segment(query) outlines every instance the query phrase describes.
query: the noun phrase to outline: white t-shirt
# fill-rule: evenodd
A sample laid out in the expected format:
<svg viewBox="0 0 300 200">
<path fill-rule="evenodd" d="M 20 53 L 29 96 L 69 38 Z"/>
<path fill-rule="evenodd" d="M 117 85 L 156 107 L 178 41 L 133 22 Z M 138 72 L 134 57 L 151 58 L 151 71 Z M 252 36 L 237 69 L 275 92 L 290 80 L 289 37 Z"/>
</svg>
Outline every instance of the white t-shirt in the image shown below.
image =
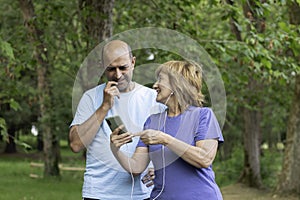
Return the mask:
<svg viewBox="0 0 300 200">
<path fill-rule="evenodd" d="M 145 172 L 139 176 L 134 177 L 134 183 L 133 183 L 131 174 L 125 171 L 118 162 L 113 155 L 110 148 L 110 137 L 111 131 L 105 120 L 103 121 L 92 143 L 87 148 L 86 170 L 84 174 L 84 180 L 82 196 L 88 198 L 92 198 L 104 200 L 110 200 L 129 199 L 139 200 L 149 198 L 150 194 L 152 188 L 148 188 L 140 181 Z M 143 130 L 143 126 L 147 118 L 151 114 L 157 113 L 162 111 L 165 108 L 155 101 L 156 97 L 156 92 L 151 89 L 135 83 L 135 89 L 127 93 L 121 93 L 119 98 L 115 97 L 113 107 L 108 113 L 106 118 L 111 116 L 118 115 L 120 116 L 126 127 L 129 132 L 135 133 Z M 105 87 L 105 83 L 98 86 L 85 92 L 80 101 L 71 126 L 80 124 L 86 121 L 100 106 L 103 100 L 103 91 Z M 132 142 L 124 145 L 120 148 L 126 154 L 131 156 L 134 152 L 139 139 L 138 137 L 134 137 Z"/>
</svg>

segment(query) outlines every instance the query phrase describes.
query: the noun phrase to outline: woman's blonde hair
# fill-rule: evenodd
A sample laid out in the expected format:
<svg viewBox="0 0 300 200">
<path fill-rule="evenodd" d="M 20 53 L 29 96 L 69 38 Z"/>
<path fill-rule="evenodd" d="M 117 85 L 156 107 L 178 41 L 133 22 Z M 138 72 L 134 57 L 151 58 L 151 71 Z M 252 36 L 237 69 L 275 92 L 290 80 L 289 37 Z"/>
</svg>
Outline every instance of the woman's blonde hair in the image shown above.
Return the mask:
<svg viewBox="0 0 300 200">
<path fill-rule="evenodd" d="M 202 67 L 195 62 L 191 61 L 168 61 L 157 68 L 155 73 L 158 78 L 159 73 L 163 72 L 167 74 L 170 82 L 171 88 L 174 92 L 174 94 L 177 98 L 180 109 L 182 111 L 189 105 L 197 106 L 202 107 L 204 99 L 204 96 L 201 91 L 202 87 Z"/>
</svg>

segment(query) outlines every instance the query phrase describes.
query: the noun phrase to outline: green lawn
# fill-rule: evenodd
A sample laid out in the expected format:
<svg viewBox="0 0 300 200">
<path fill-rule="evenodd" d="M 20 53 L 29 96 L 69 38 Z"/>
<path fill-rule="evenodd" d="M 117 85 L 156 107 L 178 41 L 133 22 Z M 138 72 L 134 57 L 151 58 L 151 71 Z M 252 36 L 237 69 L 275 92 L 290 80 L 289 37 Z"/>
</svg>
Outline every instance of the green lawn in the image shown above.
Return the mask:
<svg viewBox="0 0 300 200">
<path fill-rule="evenodd" d="M 61 177 L 48 179 L 41 178 L 43 174 L 43 168 L 30 167 L 30 162 L 42 162 L 36 155 L 36 153 L 20 153 L 12 155 L 6 155 L 0 154 L 0 200 L 4 199 L 19 200 L 70 200 L 81 199 L 81 190 L 83 179 L 83 171 L 78 172 L 68 171 L 61 171 Z M 84 162 L 78 153 L 70 157 L 69 149 L 62 149 L 62 163 L 67 166 L 73 166 L 84 167 Z M 39 178 L 31 178 L 29 174 L 35 174 L 39 176 Z"/>
</svg>

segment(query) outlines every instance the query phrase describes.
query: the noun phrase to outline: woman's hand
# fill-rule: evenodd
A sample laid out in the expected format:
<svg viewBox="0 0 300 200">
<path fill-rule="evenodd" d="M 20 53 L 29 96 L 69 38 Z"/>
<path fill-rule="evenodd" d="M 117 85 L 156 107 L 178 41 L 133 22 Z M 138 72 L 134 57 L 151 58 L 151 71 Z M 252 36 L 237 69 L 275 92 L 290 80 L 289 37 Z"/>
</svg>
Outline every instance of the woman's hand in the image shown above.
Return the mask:
<svg viewBox="0 0 300 200">
<path fill-rule="evenodd" d="M 124 129 L 124 125 L 122 125 L 120 126 L 114 130 L 110 136 L 110 140 L 113 145 L 117 148 L 119 148 L 124 144 L 131 142 L 132 140 L 133 135 L 128 132 L 120 134 L 119 134 L 122 129 L 123 127 Z"/>
<path fill-rule="evenodd" d="M 148 148 L 146 147 L 137 147 L 132 157 L 129 157 L 123 153 L 120 149 L 120 147 L 124 144 L 129 142 L 133 140 L 131 138 L 135 136 L 128 132 L 120 134 L 119 133 L 125 125 L 122 125 L 120 126 L 114 130 L 110 136 L 110 141 L 111 141 L 110 145 L 112 152 L 115 157 L 125 170 L 131 173 L 135 174 L 139 174 L 143 172 L 149 164 L 150 160 L 148 153 Z"/>
<path fill-rule="evenodd" d="M 168 138 L 169 140 L 171 136 L 160 131 L 155 130 L 151 129 L 146 129 L 148 130 L 145 130 L 136 134 L 136 136 L 140 136 L 140 138 L 146 145 L 161 144 L 166 145 L 168 142 Z"/>
</svg>

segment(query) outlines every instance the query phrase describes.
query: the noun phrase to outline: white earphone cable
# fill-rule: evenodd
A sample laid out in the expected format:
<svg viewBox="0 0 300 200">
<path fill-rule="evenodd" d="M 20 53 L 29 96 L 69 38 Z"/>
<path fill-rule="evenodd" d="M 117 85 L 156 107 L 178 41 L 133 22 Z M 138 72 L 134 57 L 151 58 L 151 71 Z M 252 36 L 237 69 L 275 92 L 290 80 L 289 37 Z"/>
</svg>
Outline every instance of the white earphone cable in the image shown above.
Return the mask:
<svg viewBox="0 0 300 200">
<path fill-rule="evenodd" d="M 155 200 L 162 194 L 162 193 L 164 189 L 165 185 L 165 164 L 166 166 L 165 162 L 164 149 L 165 149 L 163 145 L 162 146 L 162 171 L 163 169 L 162 176 L 162 187 L 160 191 L 157 196 L 152 199 Z M 165 111 L 165 114 L 163 124 L 163 132 L 165 132 L 165 127 L 167 116 L 167 111 Z M 160 130 L 160 124 L 162 113 L 160 116 L 159 122 L 159 126 L 158 130 Z M 170 95 L 166 102 L 167 104 L 168 99 L 169 101 Z"/>
<path fill-rule="evenodd" d="M 162 171 L 163 169 L 163 173 L 162 176 L 163 174 L 162 181 L 162 187 L 160 191 L 157 196 L 152 199 L 155 200 L 162 194 L 162 193 L 164 189 L 165 185 L 165 163 L 164 150 L 164 146 L 162 146 L 162 163 L 163 161 L 162 165 L 163 163 Z"/>
<path fill-rule="evenodd" d="M 130 162 L 130 160 L 129 156 L 127 156 L 128 166 L 129 164 L 130 173 L 132 181 L 131 193 L 130 198 L 131 196 L 131 200 L 133 200 L 134 185 L 134 178 Z M 126 143 L 126 149 L 128 153 L 128 146 Z"/>
</svg>

